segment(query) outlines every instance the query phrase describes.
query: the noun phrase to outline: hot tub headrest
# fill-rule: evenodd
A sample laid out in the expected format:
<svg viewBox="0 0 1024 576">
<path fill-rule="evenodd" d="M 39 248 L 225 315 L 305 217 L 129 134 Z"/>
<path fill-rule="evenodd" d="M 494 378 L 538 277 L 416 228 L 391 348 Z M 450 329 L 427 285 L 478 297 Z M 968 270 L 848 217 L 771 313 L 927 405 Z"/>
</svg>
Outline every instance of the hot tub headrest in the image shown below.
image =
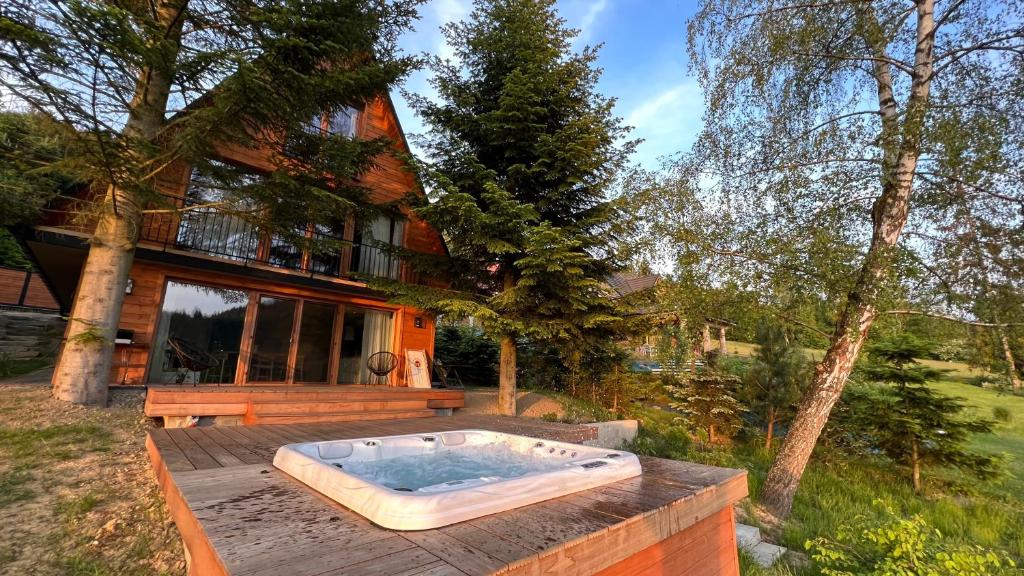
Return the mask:
<svg viewBox="0 0 1024 576">
<path fill-rule="evenodd" d="M 349 457 L 353 452 L 353 447 L 351 443 L 346 441 L 337 441 L 319 444 L 318 449 L 320 458 L 325 459 L 333 459 Z"/>
</svg>

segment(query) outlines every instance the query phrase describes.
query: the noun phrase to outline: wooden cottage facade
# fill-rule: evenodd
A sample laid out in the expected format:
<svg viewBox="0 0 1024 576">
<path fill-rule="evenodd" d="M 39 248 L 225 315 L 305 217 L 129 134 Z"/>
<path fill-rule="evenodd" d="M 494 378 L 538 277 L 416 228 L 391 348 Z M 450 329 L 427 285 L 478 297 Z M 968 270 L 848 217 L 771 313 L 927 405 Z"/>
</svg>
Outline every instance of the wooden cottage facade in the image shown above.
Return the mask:
<svg viewBox="0 0 1024 576">
<path fill-rule="evenodd" d="M 335 225 L 310 227 L 306 235 L 329 234 L 342 241 L 338 253 L 325 255 L 308 252 L 215 207 L 216 193 L 192 167 L 180 163 L 163 170 L 158 179 L 159 191 L 180 209 L 195 205 L 195 209 L 146 212 L 121 314 L 111 376 L 111 385 L 236 385 L 240 386 L 365 385 L 373 379 L 366 366 L 368 356 L 378 351 L 391 351 L 399 357 L 398 368 L 379 383 L 397 388 L 409 385 L 405 356 L 412 349 L 433 356 L 435 319 L 422 311 L 392 304 L 366 285 L 367 275 L 416 282 L 408 268 L 398 257 L 380 247 L 382 242 L 426 253 L 441 253 L 444 249 L 439 233 L 404 210 L 402 217 L 383 216 L 371 222 L 356 223 L 351 215 L 338 215 Z M 63 310 L 71 314 L 90 231 L 70 219 L 63 210 L 55 210 L 34 228 L 25 242 Z M 345 109 L 343 118 L 328 117 L 324 122 L 358 138 L 389 137 L 400 151 L 408 150 L 391 101 L 384 96 L 359 109 Z M 419 187 L 415 178 L 396 157 L 382 154 L 374 168 L 360 178 L 375 204 L 395 203 Z M 218 147 L 219 160 L 264 171 L 274 169 L 268 153 L 226 145 Z M 197 349 L 214 359 L 205 370 L 187 370 L 176 352 L 183 347 Z"/>
</svg>

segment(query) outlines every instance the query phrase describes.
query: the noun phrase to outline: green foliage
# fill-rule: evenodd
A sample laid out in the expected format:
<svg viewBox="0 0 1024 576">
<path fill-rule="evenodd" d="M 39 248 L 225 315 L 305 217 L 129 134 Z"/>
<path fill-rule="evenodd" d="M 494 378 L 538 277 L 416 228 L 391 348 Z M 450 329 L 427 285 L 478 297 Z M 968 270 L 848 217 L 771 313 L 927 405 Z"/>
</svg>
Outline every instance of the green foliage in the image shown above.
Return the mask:
<svg viewBox="0 0 1024 576">
<path fill-rule="evenodd" d="M 0 227 L 0 267 L 27 270 L 31 268 L 31 263 L 16 240 L 7 228 Z"/>
<path fill-rule="evenodd" d="M 486 385 L 497 385 L 498 346 L 493 339 L 485 335 L 480 329 L 473 326 L 443 323 L 438 325 L 435 344 L 435 358 L 444 365 L 455 368 L 465 384 Z"/>
<path fill-rule="evenodd" d="M 601 280 L 620 264 L 615 246 L 625 219 L 618 202 L 612 198 L 614 180 L 634 143 L 620 143 L 627 131 L 612 113 L 612 101 L 597 93 L 596 51 L 572 52 L 571 41 L 576 34 L 557 16 L 553 0 L 508 0 L 500 2 L 478 2 L 467 21 L 447 25 L 443 31 L 458 63 L 436 58 L 430 63 L 440 101 L 414 96 L 411 103 L 431 131 L 422 143 L 431 162 L 422 165 L 421 176 L 435 196 L 415 209 L 415 213 L 444 234 L 449 251 L 444 258 L 410 260 L 423 275 L 440 277 L 448 282 L 448 289 L 431 289 L 387 282 L 374 283 L 401 302 L 455 317 L 473 315 L 491 336 L 530 340 L 539 350 L 553 344 L 570 372 L 583 366 L 588 353 L 639 322 L 623 319 L 623 311 L 608 297 Z"/>
<path fill-rule="evenodd" d="M 739 393 L 739 399 L 748 407 L 748 411 L 758 417 L 768 428 L 769 438 L 773 433 L 774 426 L 787 421 L 793 416 L 803 390 L 810 379 L 809 364 L 800 349 L 790 343 L 780 326 L 765 324 L 758 330 L 757 339 L 758 347 L 752 363 L 743 377 L 743 385 Z"/>
<path fill-rule="evenodd" d="M 1011 423 L 1013 420 L 1013 414 L 1010 409 L 1004 406 L 997 406 L 992 409 L 993 417 L 996 421 L 1007 424 Z"/>
<path fill-rule="evenodd" d="M 982 478 L 992 478 L 999 470 L 999 458 L 971 451 L 967 445 L 973 434 L 988 433 L 993 430 L 993 421 L 965 417 L 963 399 L 943 395 L 927 385 L 940 376 L 942 372 L 922 365 L 915 360 L 927 350 L 927 345 L 913 337 L 904 335 L 877 344 L 870 349 L 871 364 L 864 369 L 868 377 L 882 386 L 852 388 L 846 400 L 853 408 L 851 425 L 866 435 L 866 441 L 909 470 L 916 489 L 920 487 L 921 468 L 933 466 L 953 466 Z"/>
<path fill-rule="evenodd" d="M 865 515 L 859 515 L 851 523 L 840 526 L 833 537 L 821 537 L 807 541 L 805 545 L 821 573 L 827 576 L 853 576 L 857 575 L 892 576 L 921 575 L 938 576 L 1004 574 L 1016 573 L 1014 561 L 1004 555 L 980 546 L 957 544 L 951 544 L 942 540 L 942 534 L 917 514 L 905 519 L 879 500 L 874 504 L 882 510 L 881 520 Z"/>
<path fill-rule="evenodd" d="M 66 138 L 55 123 L 45 115 L 8 112 L 0 112 L 0 206 L 5 207 L 0 213 L 0 228 L 25 224 L 33 220 L 44 205 L 58 195 L 69 192 L 76 184 L 75 179 L 54 167 L 62 158 L 66 151 Z M 20 251 L 8 245 L 9 240 L 5 231 L 0 234 L 0 264 L 13 261 L 17 264 Z"/>
<path fill-rule="evenodd" d="M 710 443 L 727 440 L 739 429 L 741 424 L 740 415 L 745 409 L 736 398 L 736 392 L 741 383 L 740 378 L 715 370 L 706 370 L 686 376 L 679 385 L 668 386 L 667 390 L 672 398 L 671 406 L 682 414 L 681 421 L 696 429 L 703 431 Z"/>
<path fill-rule="evenodd" d="M 125 4 L 10 0 L 0 18 L 5 40 L 0 47 L 0 83 L 19 106 L 39 114 L 26 117 L 48 130 L 9 129 L 16 116 L 0 117 L 0 176 L 5 183 L 26 176 L 16 189 L 31 210 L 39 207 L 55 186 L 45 178 L 62 174 L 101 193 L 115 188 L 121 195 L 116 203 L 110 194 L 98 194 L 58 208 L 87 216 L 102 213 L 132 214 L 131 207 L 172 207 L 159 193 L 160 168 L 181 162 L 195 166 L 223 195 L 218 208 L 260 226 L 262 230 L 304 244 L 307 223 L 330 224 L 335 215 L 372 210 L 366 191 L 356 178 L 371 168 L 377 155 L 393 150 L 392 141 L 308 133 L 309 120 L 348 106 L 361 106 L 388 92 L 418 61 L 397 52 L 396 39 L 415 17 L 418 0 L 343 0 L 269 3 L 250 0 L 222 3 L 182 2 L 171 0 Z M 220 143 L 251 150 L 276 149 L 270 169 L 213 163 Z"/>
</svg>

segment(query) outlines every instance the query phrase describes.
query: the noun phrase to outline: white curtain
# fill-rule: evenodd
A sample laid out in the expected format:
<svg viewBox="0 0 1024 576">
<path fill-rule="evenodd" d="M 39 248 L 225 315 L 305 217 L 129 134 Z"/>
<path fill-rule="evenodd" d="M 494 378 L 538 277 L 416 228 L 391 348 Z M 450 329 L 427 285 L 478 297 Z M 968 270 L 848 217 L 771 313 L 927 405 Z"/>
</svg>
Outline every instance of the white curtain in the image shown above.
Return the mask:
<svg viewBox="0 0 1024 576">
<path fill-rule="evenodd" d="M 366 309 L 364 319 L 362 346 L 362 354 L 359 365 L 360 366 L 359 383 L 369 383 L 370 374 L 366 364 L 370 355 L 382 351 L 392 351 L 393 337 L 393 316 L 391 312 L 371 310 Z"/>
<path fill-rule="evenodd" d="M 362 247 L 362 256 L 359 261 L 358 272 L 378 277 L 397 279 L 399 275 L 399 259 L 373 245 L 377 242 L 401 246 L 404 235 L 404 221 L 392 219 L 386 216 L 379 216 L 366 226 L 364 233 L 366 238 Z"/>
</svg>

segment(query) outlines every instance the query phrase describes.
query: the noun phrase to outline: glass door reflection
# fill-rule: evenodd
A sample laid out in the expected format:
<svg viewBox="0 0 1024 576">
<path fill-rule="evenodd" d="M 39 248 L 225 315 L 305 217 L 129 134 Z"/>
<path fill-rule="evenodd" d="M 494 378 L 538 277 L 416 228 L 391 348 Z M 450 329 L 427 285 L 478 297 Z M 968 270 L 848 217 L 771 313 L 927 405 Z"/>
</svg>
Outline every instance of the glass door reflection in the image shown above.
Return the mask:
<svg viewBox="0 0 1024 576">
<path fill-rule="evenodd" d="M 261 296 L 259 300 L 252 342 L 252 350 L 249 363 L 249 380 L 257 382 L 287 382 L 289 375 L 289 361 L 297 300 L 266 296 Z"/>
</svg>

